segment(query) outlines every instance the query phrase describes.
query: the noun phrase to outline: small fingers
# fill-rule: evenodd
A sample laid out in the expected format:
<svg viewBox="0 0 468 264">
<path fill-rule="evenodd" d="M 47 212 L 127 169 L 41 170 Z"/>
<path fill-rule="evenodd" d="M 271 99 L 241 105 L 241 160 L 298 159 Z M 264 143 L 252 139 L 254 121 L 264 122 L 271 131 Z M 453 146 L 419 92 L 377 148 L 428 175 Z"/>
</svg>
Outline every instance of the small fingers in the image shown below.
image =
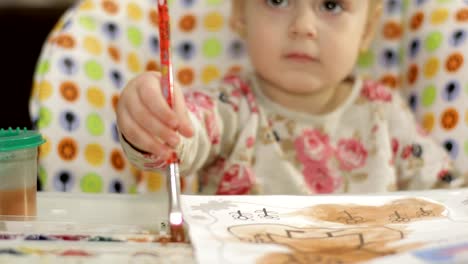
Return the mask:
<svg viewBox="0 0 468 264">
<path fill-rule="evenodd" d="M 151 135 L 159 139 L 165 143 L 172 147 L 176 147 L 179 143 L 179 137 L 175 130 L 169 127 L 164 123 L 160 120 L 152 116 L 150 112 L 142 105 L 135 105 L 132 109 L 134 110 L 129 113 L 132 120 L 140 127 L 144 129 Z"/>
<path fill-rule="evenodd" d="M 171 148 L 155 137 L 144 128 L 139 126 L 127 113 L 123 113 L 119 120 L 120 124 L 125 124 L 124 128 L 122 128 L 121 132 L 123 135 L 132 145 L 140 150 L 150 153 L 157 157 L 167 159 L 172 152 Z M 123 126 L 119 125 L 119 128 Z"/>
<path fill-rule="evenodd" d="M 187 137 L 192 137 L 194 132 L 193 127 L 186 104 L 184 98 L 184 96 L 181 90 L 181 89 L 176 88 L 178 89 L 174 89 L 175 91 L 175 111 L 180 118 L 180 122 L 179 131 L 182 136 Z"/>
<path fill-rule="evenodd" d="M 180 121 L 177 116 L 175 112 L 170 108 L 163 95 L 161 89 L 160 80 L 160 75 L 157 73 L 145 73 L 145 78 L 141 78 L 138 83 L 138 87 L 137 92 L 139 100 L 149 111 L 153 115 L 173 129 L 177 129 L 179 125 Z"/>
</svg>

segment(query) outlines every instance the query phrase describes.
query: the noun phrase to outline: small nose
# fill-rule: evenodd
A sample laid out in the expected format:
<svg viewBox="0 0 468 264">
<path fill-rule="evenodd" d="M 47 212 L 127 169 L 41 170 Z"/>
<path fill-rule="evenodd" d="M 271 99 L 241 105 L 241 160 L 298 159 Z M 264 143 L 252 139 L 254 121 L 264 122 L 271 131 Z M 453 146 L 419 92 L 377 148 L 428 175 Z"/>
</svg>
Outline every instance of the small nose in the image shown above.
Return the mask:
<svg viewBox="0 0 468 264">
<path fill-rule="evenodd" d="M 314 39 L 317 36 L 316 21 L 315 17 L 310 10 L 303 10 L 297 12 L 294 17 L 290 25 L 289 34 L 291 38 L 300 38 L 302 37 Z"/>
</svg>

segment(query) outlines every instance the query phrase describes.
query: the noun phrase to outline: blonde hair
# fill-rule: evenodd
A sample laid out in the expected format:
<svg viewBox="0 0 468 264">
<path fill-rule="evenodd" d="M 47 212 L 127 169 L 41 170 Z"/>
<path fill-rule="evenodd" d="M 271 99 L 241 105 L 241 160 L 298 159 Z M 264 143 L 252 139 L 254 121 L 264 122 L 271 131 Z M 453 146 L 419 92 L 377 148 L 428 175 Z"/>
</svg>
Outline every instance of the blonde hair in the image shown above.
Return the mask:
<svg viewBox="0 0 468 264">
<path fill-rule="evenodd" d="M 369 9 L 368 12 L 369 16 L 373 14 L 378 11 L 380 12 L 380 10 L 378 10 L 382 8 L 382 0 L 368 0 L 370 1 L 369 5 Z"/>
<path fill-rule="evenodd" d="M 244 7 L 245 1 L 243 0 L 231 0 L 231 9 L 229 21 L 230 26 L 232 30 L 242 37 L 245 37 L 245 30 L 239 19 L 240 15 L 241 17 L 242 10 Z"/>
</svg>

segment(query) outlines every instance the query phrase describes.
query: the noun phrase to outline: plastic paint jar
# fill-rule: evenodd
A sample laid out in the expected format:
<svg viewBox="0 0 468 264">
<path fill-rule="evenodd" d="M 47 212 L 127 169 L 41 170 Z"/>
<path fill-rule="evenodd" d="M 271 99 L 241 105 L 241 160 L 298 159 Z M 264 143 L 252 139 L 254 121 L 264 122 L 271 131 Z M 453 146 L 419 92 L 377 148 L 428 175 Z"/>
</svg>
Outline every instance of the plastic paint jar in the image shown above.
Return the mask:
<svg viewBox="0 0 468 264">
<path fill-rule="evenodd" d="M 8 128 L 10 129 L 0 129 L 0 215 L 11 216 L 36 216 L 36 199 L 37 185 L 38 163 L 38 147 L 45 142 L 41 134 L 35 131 Z"/>
</svg>

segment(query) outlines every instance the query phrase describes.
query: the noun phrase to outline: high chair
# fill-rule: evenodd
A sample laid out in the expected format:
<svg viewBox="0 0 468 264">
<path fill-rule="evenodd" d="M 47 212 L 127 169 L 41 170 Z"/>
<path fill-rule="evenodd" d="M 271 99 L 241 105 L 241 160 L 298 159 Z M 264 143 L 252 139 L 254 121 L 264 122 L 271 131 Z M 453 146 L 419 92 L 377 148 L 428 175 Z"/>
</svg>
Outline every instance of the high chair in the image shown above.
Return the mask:
<svg viewBox="0 0 468 264">
<path fill-rule="evenodd" d="M 78 2 L 63 15 L 45 42 L 36 68 L 34 87 L 30 103 L 30 113 L 37 128 L 48 141 L 40 149 L 40 167 L 39 178 L 44 191 L 56 191 L 96 193 L 114 192 L 125 193 L 158 192 L 164 189 L 165 179 L 161 174 L 137 171 L 126 159 L 120 146 L 115 118 L 115 111 L 119 96 L 126 83 L 138 74 L 148 70 L 158 70 L 159 48 L 157 25 L 157 0 L 83 0 Z M 230 0 L 197 0 L 185 1 L 171 1 L 173 56 L 176 81 L 185 89 L 209 86 L 227 72 L 249 70 L 249 65 L 245 48 L 241 39 L 230 29 L 229 20 Z M 385 0 L 381 22 L 372 48 L 361 53 L 356 71 L 366 77 L 377 79 L 395 88 L 406 85 L 406 63 L 417 58 L 408 53 L 400 54 L 409 44 L 407 37 L 417 33 L 403 27 L 408 14 L 413 15 L 426 4 L 448 6 L 452 4 L 436 4 L 411 2 L 409 9 L 405 9 L 400 1 Z M 421 104 L 427 111 L 430 100 L 426 97 L 435 93 L 436 98 L 443 89 L 444 82 L 435 80 L 431 74 L 436 89 L 427 90 L 422 81 L 410 83 L 413 88 L 410 98 L 418 98 L 414 93 L 429 94 L 414 108 L 421 118 Z M 186 193 L 195 193 L 197 189 L 197 180 L 186 176 L 182 185 Z M 458 142 L 451 136 L 452 144 L 459 154 L 452 157 L 465 159 L 463 151 L 465 142 Z M 445 14 L 443 10 L 435 14 L 428 11 L 426 23 Z M 433 71 L 422 60 L 420 78 Z M 424 117 L 423 124 L 427 128 L 436 123 L 437 118 Z M 465 96 L 463 89 L 466 82 L 459 81 L 455 89 L 460 96 Z M 422 40 L 418 47 L 423 50 L 433 47 Z M 446 15 L 451 18 L 456 15 L 452 7 Z M 431 129 L 441 140 L 441 130 Z M 450 101 L 443 104 L 455 103 L 453 95 Z M 462 123 L 458 128 L 449 131 L 461 131 Z M 464 38 L 459 38 L 459 49 Z M 412 18 L 414 23 L 418 22 L 417 16 Z M 465 18 L 465 12 L 457 16 Z M 457 120 L 461 123 L 462 113 Z M 428 57 L 433 54 L 428 51 Z"/>
</svg>

